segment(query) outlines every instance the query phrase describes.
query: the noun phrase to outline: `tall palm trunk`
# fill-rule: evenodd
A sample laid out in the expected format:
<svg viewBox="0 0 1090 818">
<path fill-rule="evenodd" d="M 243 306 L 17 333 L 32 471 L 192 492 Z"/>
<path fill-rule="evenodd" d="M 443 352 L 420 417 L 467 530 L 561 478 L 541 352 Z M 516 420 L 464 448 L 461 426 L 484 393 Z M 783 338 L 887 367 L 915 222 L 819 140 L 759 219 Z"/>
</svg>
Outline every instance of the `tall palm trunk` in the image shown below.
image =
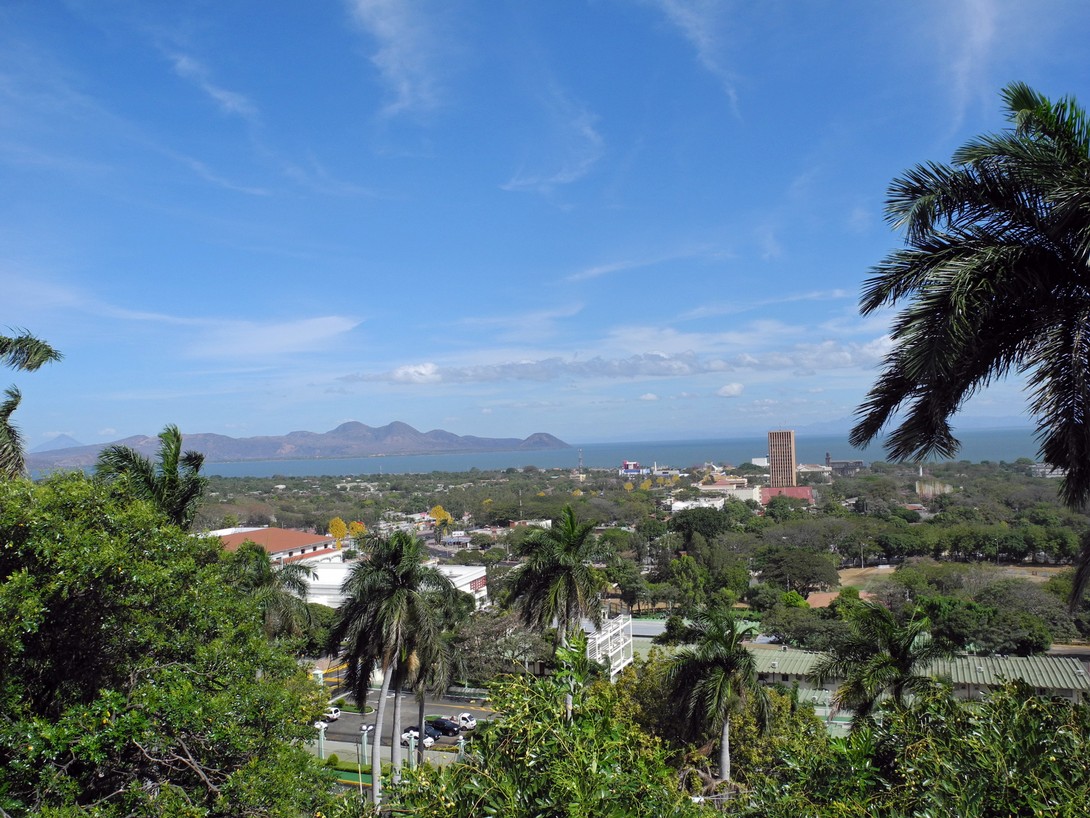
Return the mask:
<svg viewBox="0 0 1090 818">
<path fill-rule="evenodd" d="M 730 717 L 728 714 L 723 720 L 721 732 L 720 763 L 720 772 L 721 780 L 729 782 L 731 778 L 730 732 Z"/>
<path fill-rule="evenodd" d="M 421 686 L 417 693 L 418 707 L 418 723 L 421 733 L 420 740 L 417 747 L 417 756 L 416 760 L 417 766 L 422 765 L 424 757 L 424 744 L 423 740 L 424 736 L 425 712 L 425 692 L 423 687 Z"/>
<path fill-rule="evenodd" d="M 376 717 L 374 733 L 374 743 L 372 749 L 372 800 L 376 806 L 381 804 L 382 793 L 381 784 L 381 770 L 382 766 L 381 751 L 382 727 L 385 713 L 386 699 L 390 689 L 391 681 L 396 672 L 396 658 L 385 667 L 376 710 Z M 393 736 L 391 741 L 395 746 L 400 740 L 399 736 Z"/>
<path fill-rule="evenodd" d="M 391 762 L 395 780 L 399 780 L 400 772 L 403 760 L 401 747 L 402 721 L 401 713 L 402 707 L 402 701 L 400 677 L 394 680 L 396 686 L 393 692 L 393 710 L 391 744 Z M 419 740 L 423 739 L 423 732 L 421 727 L 421 734 Z"/>
<path fill-rule="evenodd" d="M 563 648 L 567 648 L 567 622 L 561 617 L 557 627 L 557 651 Z M 573 693 L 569 690 L 565 695 L 565 702 L 566 720 L 570 723 L 573 718 Z"/>
</svg>

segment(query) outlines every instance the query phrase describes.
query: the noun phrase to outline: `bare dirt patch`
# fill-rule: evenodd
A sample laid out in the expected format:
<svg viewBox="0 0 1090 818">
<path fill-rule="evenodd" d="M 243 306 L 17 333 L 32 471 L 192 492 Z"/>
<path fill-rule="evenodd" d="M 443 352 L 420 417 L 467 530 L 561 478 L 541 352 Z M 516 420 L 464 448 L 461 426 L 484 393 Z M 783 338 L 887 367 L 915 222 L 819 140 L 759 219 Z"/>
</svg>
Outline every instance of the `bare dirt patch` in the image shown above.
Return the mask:
<svg viewBox="0 0 1090 818">
<path fill-rule="evenodd" d="M 841 587 L 852 586 L 862 590 L 870 590 L 870 585 L 876 581 L 892 574 L 896 568 L 892 566 L 876 566 L 859 569 L 854 568 L 839 570 L 839 575 Z"/>
<path fill-rule="evenodd" d="M 1005 574 L 1033 582 L 1044 583 L 1054 576 L 1066 570 L 1070 570 L 1069 566 L 1014 565 L 1001 565 L 1000 567 Z"/>
<path fill-rule="evenodd" d="M 879 566 L 860 569 L 852 568 L 839 571 L 839 575 L 841 587 L 853 586 L 861 590 L 871 590 L 871 586 L 879 580 L 889 576 L 894 572 L 896 566 Z M 1039 583 L 1046 582 L 1052 577 L 1065 570 L 1070 570 L 1066 566 L 1057 566 L 1027 565 L 1002 565 L 996 566 L 1006 575 Z"/>
</svg>

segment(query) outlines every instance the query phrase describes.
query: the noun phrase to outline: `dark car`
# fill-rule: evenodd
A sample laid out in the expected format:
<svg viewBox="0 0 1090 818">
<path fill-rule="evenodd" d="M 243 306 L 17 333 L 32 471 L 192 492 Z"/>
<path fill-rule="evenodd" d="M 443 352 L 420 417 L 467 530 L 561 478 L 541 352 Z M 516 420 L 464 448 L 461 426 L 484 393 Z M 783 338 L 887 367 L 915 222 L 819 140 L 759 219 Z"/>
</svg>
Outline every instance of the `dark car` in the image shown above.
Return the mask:
<svg viewBox="0 0 1090 818">
<path fill-rule="evenodd" d="M 442 718 L 438 718 L 427 722 L 428 726 L 432 727 L 444 736 L 457 736 L 460 732 L 460 728 L 458 724 L 448 719 Z"/>
</svg>

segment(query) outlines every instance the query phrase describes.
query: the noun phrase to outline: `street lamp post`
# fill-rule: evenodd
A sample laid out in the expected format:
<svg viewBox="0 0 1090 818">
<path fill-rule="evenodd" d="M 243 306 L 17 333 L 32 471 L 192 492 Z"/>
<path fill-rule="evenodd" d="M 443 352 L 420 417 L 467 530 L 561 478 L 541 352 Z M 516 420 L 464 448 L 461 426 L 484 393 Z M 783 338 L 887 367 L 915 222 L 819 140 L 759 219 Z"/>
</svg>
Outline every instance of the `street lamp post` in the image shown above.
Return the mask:
<svg viewBox="0 0 1090 818">
<path fill-rule="evenodd" d="M 416 737 L 410 734 L 408 741 L 408 765 L 410 770 L 412 770 L 414 766 L 415 753 L 417 740 Z"/>
<path fill-rule="evenodd" d="M 357 745 L 357 762 L 359 782 L 359 792 L 362 801 L 363 798 L 362 773 L 362 765 L 361 758 L 367 756 L 368 734 L 374 730 L 373 725 L 360 724 L 360 741 Z"/>
<path fill-rule="evenodd" d="M 324 746 L 325 732 L 327 726 L 325 722 L 319 721 L 314 724 L 318 731 L 318 756 L 319 760 L 324 760 Z"/>
</svg>

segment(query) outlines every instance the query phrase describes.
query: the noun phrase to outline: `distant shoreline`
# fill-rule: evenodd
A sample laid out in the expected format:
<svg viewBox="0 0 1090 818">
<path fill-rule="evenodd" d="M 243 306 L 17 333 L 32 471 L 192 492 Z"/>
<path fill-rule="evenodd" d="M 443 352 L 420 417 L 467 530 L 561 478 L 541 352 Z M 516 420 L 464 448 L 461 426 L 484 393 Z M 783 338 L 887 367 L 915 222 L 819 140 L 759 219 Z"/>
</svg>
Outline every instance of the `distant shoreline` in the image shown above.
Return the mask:
<svg viewBox="0 0 1090 818">
<path fill-rule="evenodd" d="M 337 458 L 307 458 L 218 462 L 206 462 L 204 472 L 210 475 L 229 477 L 270 477 L 276 475 L 293 477 L 382 475 L 391 474 L 461 473 L 473 470 L 500 471 L 509 468 L 573 469 L 578 467 L 581 456 L 583 467 L 588 469 L 619 468 L 622 460 L 636 460 L 643 464 L 684 468 L 709 462 L 735 465 L 765 455 L 766 437 L 749 436 L 715 440 L 647 441 L 572 444 L 569 448 L 527 451 L 495 451 L 408 455 L 392 454 Z M 1031 428 L 964 431 L 960 436 L 963 448 L 954 460 L 1010 462 L 1024 457 L 1036 461 L 1038 448 Z M 800 431 L 796 437 L 797 462 L 824 464 L 826 452 L 834 459 L 859 459 L 867 463 L 884 459 L 884 452 L 878 444 L 862 450 L 849 446 L 846 435 L 808 435 Z"/>
</svg>

